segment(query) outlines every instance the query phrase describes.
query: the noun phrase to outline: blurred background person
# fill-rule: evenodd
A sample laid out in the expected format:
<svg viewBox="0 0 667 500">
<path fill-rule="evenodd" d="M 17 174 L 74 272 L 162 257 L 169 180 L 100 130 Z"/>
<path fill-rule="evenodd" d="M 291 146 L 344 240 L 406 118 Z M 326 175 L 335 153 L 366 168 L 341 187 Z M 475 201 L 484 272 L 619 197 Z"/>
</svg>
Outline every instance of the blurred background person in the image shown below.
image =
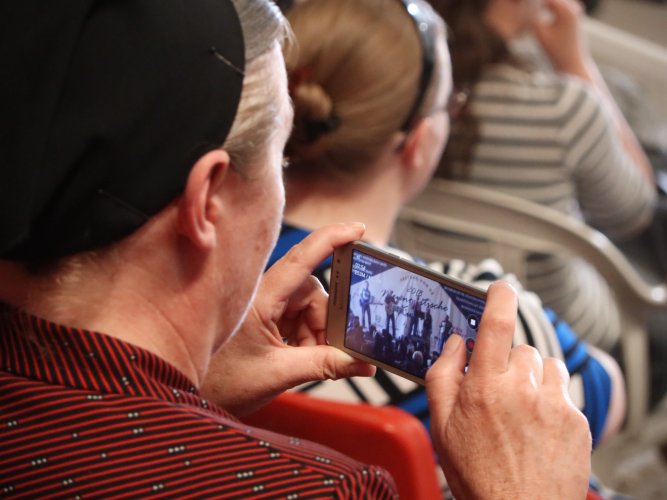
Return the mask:
<svg viewBox="0 0 667 500">
<path fill-rule="evenodd" d="M 470 182 L 551 207 L 585 221 L 617 241 L 635 236 L 651 223 L 657 195 L 650 163 L 610 94 L 588 50 L 581 28 L 582 6 L 575 0 L 432 0 L 433 4 L 446 20 L 451 30 L 449 41 L 452 60 L 455 94 L 459 107 L 451 125 L 451 137 L 437 172 L 438 176 Z M 528 265 L 526 286 L 537 293 L 547 306 L 553 308 L 584 339 L 607 350 L 613 350 L 620 335 L 620 322 L 613 293 L 595 270 L 582 259 L 564 258 L 541 254 L 531 256 Z M 538 71 L 511 51 L 510 43 L 531 31 L 547 55 L 556 73 Z"/>
</svg>

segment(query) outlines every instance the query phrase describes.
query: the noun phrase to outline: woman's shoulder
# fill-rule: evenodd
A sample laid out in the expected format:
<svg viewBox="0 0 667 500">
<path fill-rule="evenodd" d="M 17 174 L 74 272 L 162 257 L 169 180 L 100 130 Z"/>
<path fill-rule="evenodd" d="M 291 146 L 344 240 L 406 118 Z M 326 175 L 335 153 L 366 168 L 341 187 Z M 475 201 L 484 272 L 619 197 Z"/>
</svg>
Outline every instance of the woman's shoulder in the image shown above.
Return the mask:
<svg viewBox="0 0 667 500">
<path fill-rule="evenodd" d="M 552 71 L 530 69 L 530 67 L 506 63 L 488 65 L 476 86 L 477 89 L 490 90 L 494 88 L 507 90 L 512 89 L 516 92 L 528 92 L 532 91 L 551 92 L 555 94 L 570 92 L 589 93 L 591 88 L 582 80 L 573 76 Z"/>
<path fill-rule="evenodd" d="M 594 107 L 595 97 L 586 83 L 575 77 L 546 71 L 536 71 L 520 66 L 504 63 L 489 66 L 473 89 L 474 100 L 477 111 L 482 114 L 487 109 L 491 110 L 496 109 L 498 105 L 511 106 L 514 111 L 510 116 L 514 116 L 522 110 L 529 116 L 539 116 L 541 120 L 555 120 L 560 123 L 565 119 L 570 119 L 580 111 Z"/>
</svg>

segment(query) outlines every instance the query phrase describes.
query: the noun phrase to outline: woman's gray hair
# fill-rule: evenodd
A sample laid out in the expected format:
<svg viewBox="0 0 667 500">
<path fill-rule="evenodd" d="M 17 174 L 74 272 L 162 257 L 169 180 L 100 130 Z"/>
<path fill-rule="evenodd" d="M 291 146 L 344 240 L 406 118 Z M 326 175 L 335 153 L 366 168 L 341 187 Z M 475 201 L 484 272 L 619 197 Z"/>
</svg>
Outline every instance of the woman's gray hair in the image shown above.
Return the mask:
<svg viewBox="0 0 667 500">
<path fill-rule="evenodd" d="M 291 39 L 291 32 L 287 22 L 277 6 L 270 0 L 232 0 L 239 16 L 245 42 L 245 74 L 241 99 L 232 128 L 223 146 L 230 155 L 233 166 L 241 171 L 261 157 L 267 146 L 273 132 L 278 129 L 281 108 L 284 104 L 274 90 L 268 55 L 275 45 L 281 46 Z"/>
</svg>

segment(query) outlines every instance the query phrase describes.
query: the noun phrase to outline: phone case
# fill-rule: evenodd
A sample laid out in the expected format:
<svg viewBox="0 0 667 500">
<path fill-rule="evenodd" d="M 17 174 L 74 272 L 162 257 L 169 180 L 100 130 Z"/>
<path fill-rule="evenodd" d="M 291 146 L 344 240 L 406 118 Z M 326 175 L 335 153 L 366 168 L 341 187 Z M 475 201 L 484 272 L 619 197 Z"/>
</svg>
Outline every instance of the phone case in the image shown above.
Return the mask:
<svg viewBox="0 0 667 500">
<path fill-rule="evenodd" d="M 470 285 L 362 242 L 355 242 L 334 250 L 327 324 L 327 334 L 330 344 L 358 358 L 423 385 L 425 373 L 440 354 L 448 337 L 455 334 L 462 336 L 469 354 L 473 351 L 477 331 L 486 300 L 486 292 Z"/>
</svg>

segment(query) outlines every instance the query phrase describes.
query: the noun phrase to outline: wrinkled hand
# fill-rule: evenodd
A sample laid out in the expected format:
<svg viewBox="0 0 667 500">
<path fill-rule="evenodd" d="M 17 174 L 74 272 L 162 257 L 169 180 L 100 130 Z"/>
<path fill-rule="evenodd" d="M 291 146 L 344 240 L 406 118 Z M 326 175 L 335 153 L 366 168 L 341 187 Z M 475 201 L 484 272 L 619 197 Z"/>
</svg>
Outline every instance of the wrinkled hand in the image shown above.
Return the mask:
<svg viewBox="0 0 667 500">
<path fill-rule="evenodd" d="M 534 31 L 537 39 L 544 49 L 556 70 L 570 74 L 579 75 L 587 65 L 591 64 L 592 61 L 581 25 L 581 19 L 584 14 L 583 6 L 576 0 L 545 0 L 545 6 L 552 14 L 550 20 L 537 19 L 534 26 Z"/>
<path fill-rule="evenodd" d="M 585 498 L 590 471 L 591 437 L 586 419 L 570 400 L 568 390 L 568 374 L 562 362 L 552 358 L 542 359 L 534 348 L 524 345 L 511 348 L 516 318 L 517 302 L 516 294 L 508 284 L 498 282 L 489 288 L 486 306 L 467 373 L 463 374 L 466 357 L 462 337 L 454 335 L 450 337 L 441 356 L 427 374 L 426 383 L 431 413 L 432 433 L 448 483 L 457 499 L 474 498 L 565 498 L 570 499 Z"/>
<path fill-rule="evenodd" d="M 354 376 L 371 376 L 376 372 L 374 367 L 353 358 L 339 350 L 326 344 L 326 324 L 328 297 L 318 280 L 311 275 L 314 268 L 333 252 L 333 248 L 361 238 L 365 227 L 360 224 L 335 224 L 318 229 L 293 248 L 264 274 L 253 302 L 240 328 L 213 358 L 202 388 L 202 394 L 237 416 L 248 414 L 270 401 L 285 390 L 306 382 Z"/>
</svg>

